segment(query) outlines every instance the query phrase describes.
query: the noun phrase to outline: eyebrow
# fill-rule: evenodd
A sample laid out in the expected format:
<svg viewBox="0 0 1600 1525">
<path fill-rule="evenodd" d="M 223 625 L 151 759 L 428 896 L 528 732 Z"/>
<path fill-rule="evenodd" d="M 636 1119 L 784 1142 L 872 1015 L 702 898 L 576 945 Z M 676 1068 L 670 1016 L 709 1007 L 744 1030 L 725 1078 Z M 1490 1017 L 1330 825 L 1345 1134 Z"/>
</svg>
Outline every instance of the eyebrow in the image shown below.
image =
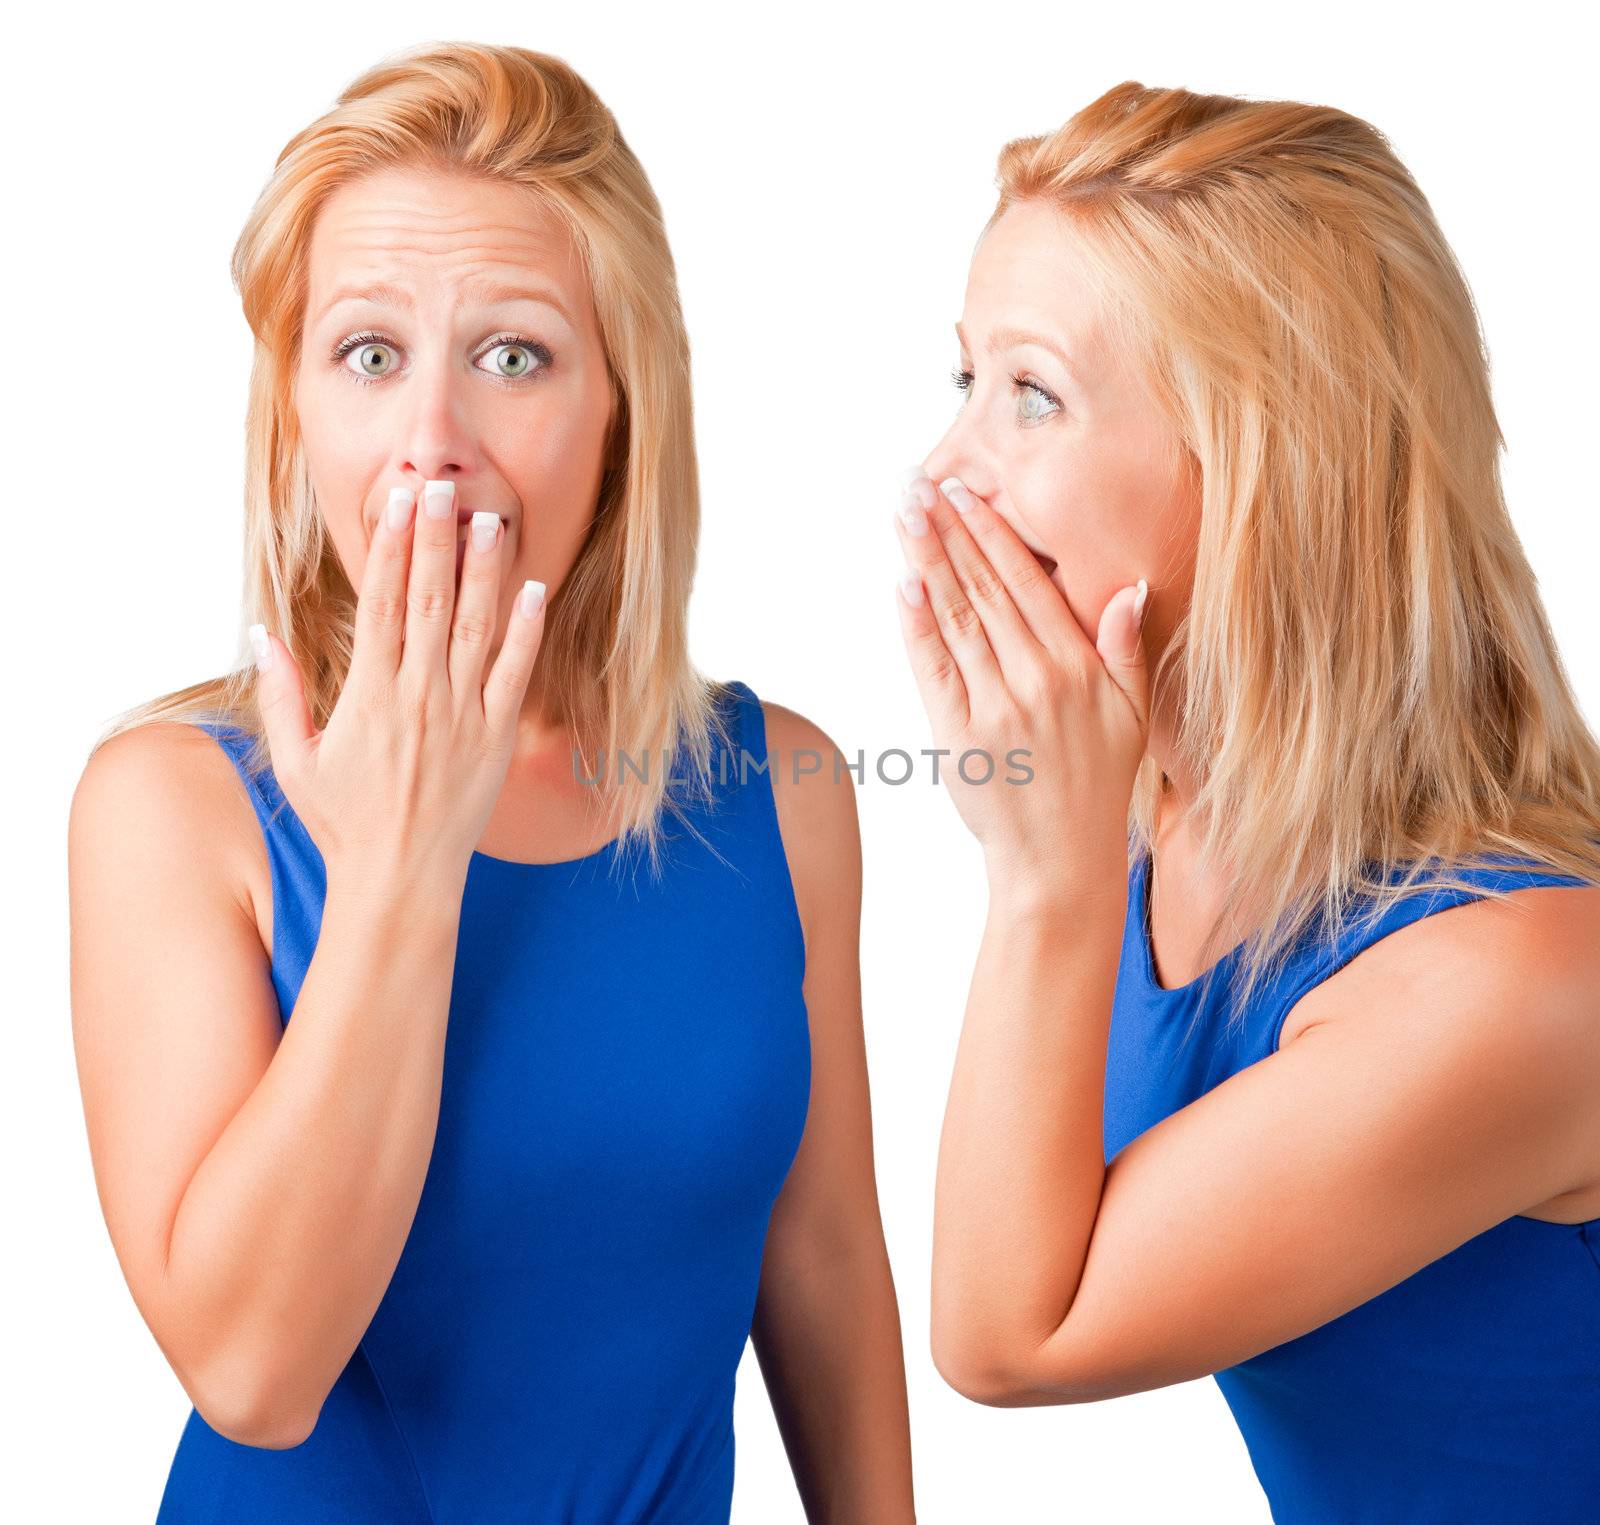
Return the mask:
<svg viewBox="0 0 1600 1525">
<path fill-rule="evenodd" d="M 319 318 L 324 317 L 334 308 L 346 302 L 365 302 L 412 311 L 415 305 L 409 292 L 391 283 L 380 283 L 363 288 L 342 287 L 322 307 Z M 553 292 L 544 289 L 495 283 L 479 287 L 474 294 L 477 301 L 486 306 L 494 306 L 516 302 L 530 302 L 552 307 L 571 325 L 572 320 L 566 308 Z"/>
<path fill-rule="evenodd" d="M 990 332 L 985 351 L 992 355 L 1007 347 L 1031 344 L 1044 349 L 1057 359 L 1074 382 L 1081 388 L 1085 385 L 1078 370 L 1059 345 L 1044 336 L 1012 326 L 1002 326 Z M 959 321 L 955 325 L 955 331 L 963 346 L 970 349 Z"/>
</svg>

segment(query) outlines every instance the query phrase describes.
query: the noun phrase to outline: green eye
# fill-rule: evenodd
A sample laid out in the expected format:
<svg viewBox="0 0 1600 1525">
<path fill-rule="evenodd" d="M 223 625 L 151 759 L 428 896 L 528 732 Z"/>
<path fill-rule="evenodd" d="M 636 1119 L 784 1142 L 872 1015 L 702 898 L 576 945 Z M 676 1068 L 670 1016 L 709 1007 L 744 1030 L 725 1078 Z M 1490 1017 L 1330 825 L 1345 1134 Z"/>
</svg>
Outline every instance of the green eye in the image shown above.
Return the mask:
<svg viewBox="0 0 1600 1525">
<path fill-rule="evenodd" d="M 331 357 L 346 377 L 360 385 L 373 385 L 397 369 L 397 362 L 375 369 L 369 358 L 369 352 L 386 351 L 394 353 L 396 346 L 377 332 L 365 331 L 348 336 L 336 346 Z M 509 369 L 497 362 L 488 374 L 501 383 L 516 383 L 538 375 L 551 366 L 554 358 L 547 346 L 516 333 L 496 334 L 479 358 L 502 351 L 521 352 L 523 358 L 512 361 Z M 356 358 L 354 365 L 348 360 L 353 354 Z"/>
<path fill-rule="evenodd" d="M 548 363 L 549 353 L 543 346 L 520 340 L 506 340 L 496 344 L 487 352 L 490 356 L 500 350 L 521 351 L 525 357 L 511 370 L 497 370 L 496 374 L 510 380 L 519 379 Z"/>
<path fill-rule="evenodd" d="M 388 350 L 392 355 L 392 348 L 375 334 L 362 333 L 351 336 L 336 352 L 336 358 L 344 360 L 351 355 L 355 355 L 355 364 L 346 366 L 360 380 L 373 380 L 387 374 L 392 365 L 375 370 L 370 360 L 371 352 Z"/>
</svg>

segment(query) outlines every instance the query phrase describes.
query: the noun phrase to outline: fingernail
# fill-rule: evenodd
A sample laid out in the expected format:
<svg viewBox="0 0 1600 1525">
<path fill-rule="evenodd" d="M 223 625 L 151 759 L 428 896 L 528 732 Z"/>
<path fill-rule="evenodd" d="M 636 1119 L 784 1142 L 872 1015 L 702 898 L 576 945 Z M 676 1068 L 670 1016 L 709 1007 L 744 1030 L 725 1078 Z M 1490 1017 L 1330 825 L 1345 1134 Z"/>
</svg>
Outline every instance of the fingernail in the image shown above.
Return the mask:
<svg viewBox="0 0 1600 1525">
<path fill-rule="evenodd" d="M 426 514 L 434 518 L 443 518 L 453 514 L 455 505 L 455 484 L 453 480 L 431 480 L 424 483 L 423 496 Z"/>
<path fill-rule="evenodd" d="M 476 511 L 471 521 L 471 533 L 474 547 L 481 551 L 490 549 L 495 545 L 500 523 L 499 515 L 491 511 Z"/>
<path fill-rule="evenodd" d="M 940 489 L 958 512 L 967 513 L 975 505 L 976 499 L 956 475 L 945 478 L 939 485 Z"/>
<path fill-rule="evenodd" d="M 273 655 L 271 643 L 264 624 L 256 623 L 249 626 L 249 635 L 258 671 L 265 671 L 271 664 Z"/>
<path fill-rule="evenodd" d="M 388 526 L 393 530 L 403 529 L 408 522 L 415 500 L 414 492 L 406 487 L 393 487 L 390 491 L 385 513 Z"/>
<path fill-rule="evenodd" d="M 901 520 L 909 534 L 913 536 L 924 536 L 928 530 L 927 520 L 917 497 L 909 491 L 903 499 L 898 512 Z"/>
<path fill-rule="evenodd" d="M 937 493 L 931 481 L 921 471 L 916 471 L 905 479 L 903 490 L 906 497 L 915 499 L 921 508 L 928 511 L 935 507 L 937 502 Z"/>
<path fill-rule="evenodd" d="M 544 600 L 546 588 L 544 582 L 529 579 L 525 582 L 518 598 L 518 611 L 526 618 L 531 619 L 536 616 Z"/>
<path fill-rule="evenodd" d="M 903 596 L 910 605 L 919 606 L 924 602 L 924 594 L 921 580 L 916 572 L 908 569 L 899 579 L 899 586 Z"/>
<path fill-rule="evenodd" d="M 1134 613 L 1136 630 L 1142 630 L 1148 592 L 1148 587 L 1145 579 L 1141 578 L 1136 586 L 1138 590 L 1134 604 Z"/>
</svg>

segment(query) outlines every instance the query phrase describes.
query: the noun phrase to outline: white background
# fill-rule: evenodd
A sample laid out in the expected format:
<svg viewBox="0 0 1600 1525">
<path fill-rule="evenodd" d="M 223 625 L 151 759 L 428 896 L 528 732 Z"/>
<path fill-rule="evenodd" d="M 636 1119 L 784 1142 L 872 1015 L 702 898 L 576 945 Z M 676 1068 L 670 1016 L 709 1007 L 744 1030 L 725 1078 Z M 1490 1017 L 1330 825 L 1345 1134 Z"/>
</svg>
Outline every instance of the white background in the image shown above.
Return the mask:
<svg viewBox="0 0 1600 1525">
<path fill-rule="evenodd" d="M 1472 281 L 1491 345 L 1512 509 L 1586 711 L 1600 682 L 1600 629 L 1594 613 L 1594 383 L 1592 37 L 1576 7 L 1516 6 L 1479 31 L 1467 9 L 1149 4 L 1118 16 L 1065 4 L 705 10 L 609 4 L 275 5 L 257 10 L 35 8 L 8 53 L 6 465 L 8 748 L 6 1133 L 7 1513 L 18 1521 L 151 1521 L 189 1404 L 126 1292 L 90 1175 L 69 1027 L 65 828 L 70 797 L 92 738 L 115 711 L 239 661 L 242 422 L 251 342 L 226 270 L 232 243 L 283 142 L 383 53 L 429 39 L 511 42 L 565 56 L 610 104 L 663 200 L 692 341 L 706 516 L 692 627 L 696 662 L 811 716 L 849 753 L 931 744 L 900 642 L 892 585 L 901 560 L 890 524 L 898 476 L 940 436 L 956 400 L 948 381 L 968 256 L 992 201 L 995 152 L 1008 137 L 1047 130 L 1117 81 L 1327 102 L 1375 121 L 1419 179 Z M 923 778 L 895 789 L 870 777 L 859 793 L 865 851 L 864 992 L 881 1198 L 905 1334 L 919 1517 L 924 1522 L 1267 1520 L 1267 1509 L 1230 1416 L 1210 1380 L 1088 1407 L 989 1411 L 944 1388 L 926 1351 L 932 1191 L 938 1130 L 983 908 L 980 861 L 947 798 Z M 753 1354 L 747 1349 L 737 1401 L 736 1522 L 777 1525 L 803 1519 Z"/>
</svg>

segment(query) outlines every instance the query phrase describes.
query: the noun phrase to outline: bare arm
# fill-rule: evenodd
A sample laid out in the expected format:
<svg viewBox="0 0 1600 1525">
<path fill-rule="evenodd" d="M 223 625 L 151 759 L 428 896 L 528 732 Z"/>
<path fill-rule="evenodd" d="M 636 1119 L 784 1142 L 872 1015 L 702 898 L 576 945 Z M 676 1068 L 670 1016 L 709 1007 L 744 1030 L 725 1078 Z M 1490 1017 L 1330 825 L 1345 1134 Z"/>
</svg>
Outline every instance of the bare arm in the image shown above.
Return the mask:
<svg viewBox="0 0 1600 1525">
<path fill-rule="evenodd" d="M 942 1139 L 936 1206 L 936 1357 L 948 1381 L 972 1398 L 1003 1406 L 1090 1401 L 1204 1376 L 1302 1335 L 1377 1295 L 1496 1223 L 1591 1180 L 1600 1148 L 1600 1047 L 1595 1012 L 1597 890 L 1546 887 L 1448 909 L 1393 933 L 1318 989 L 1319 1018 L 1292 1042 L 1148 1129 L 1103 1166 L 1103 1063 L 1117 953 L 1107 919 L 996 899 L 973 983 Z"/>
<path fill-rule="evenodd" d="M 435 1138 L 459 904 L 447 885 L 330 886 L 320 937 L 291 1020 L 282 1030 L 267 954 L 214 826 L 222 810 L 260 837 L 229 761 L 214 741 L 193 727 L 159 727 L 114 738 L 90 762 L 74 799 L 69 835 L 74 1035 L 95 1175 L 117 1253 L 142 1314 L 205 1420 L 226 1437 L 255 1445 L 289 1447 L 303 1440 L 376 1310 L 409 1232 Z"/>
<path fill-rule="evenodd" d="M 136 1302 L 197 1408 L 219 1433 L 257 1446 L 290 1447 L 306 1438 L 381 1299 L 410 1230 L 433 1147 L 466 865 L 504 782 L 543 625 L 543 602 L 532 598 L 499 619 L 502 537 L 469 548 L 457 582 L 454 495 L 434 491 L 435 512 L 415 512 L 414 492 L 396 486 L 367 546 L 351 663 L 329 723 L 318 731 L 290 652 L 268 632 L 256 688 L 276 778 L 325 862 L 327 890 L 317 945 L 287 1029 L 282 1031 L 269 962 L 237 868 L 244 838 L 219 823 L 249 819 L 234 767 L 211 737 L 190 726 L 152 726 L 114 737 L 91 758 L 74 796 L 69 832 L 74 1030 L 91 1150 L 108 1226 Z"/>
<path fill-rule="evenodd" d="M 909 1421 L 899 1317 L 876 1194 L 859 976 L 860 848 L 851 774 L 833 782 L 834 745 L 818 728 L 793 712 L 771 704 L 766 709 L 773 788 L 806 940 L 805 996 L 812 1043 L 812 1091 L 804 1136 L 770 1221 L 752 1336 L 809 1521 L 906 1523 L 914 1519 Z M 794 779 L 791 759 L 804 747 L 821 755 L 822 772 Z"/>
<path fill-rule="evenodd" d="M 1028 792 L 950 783 L 954 801 L 986 850 L 991 905 L 957 1054 L 939 1153 L 934 1231 L 933 1352 L 943 1376 L 967 1396 L 1006 1407 L 1096 1400 L 1214 1373 L 1327 1323 L 1509 1217 L 1595 1182 L 1600 1155 L 1600 1033 L 1594 992 L 1600 977 L 1600 890 L 1541 886 L 1439 912 L 1389 935 L 1323 983 L 1302 1034 L 1139 1135 L 1105 1165 L 1102 1134 L 1106 1047 L 1127 901 L 1127 807 L 1149 734 L 1149 682 L 1140 624 L 1144 579 L 1099 598 L 1093 638 L 1001 514 L 952 478 L 941 492 L 917 482 L 899 537 L 917 578 L 902 587 L 900 620 L 919 685 L 942 742 L 997 752 L 1024 742 L 1034 770 Z"/>
</svg>

